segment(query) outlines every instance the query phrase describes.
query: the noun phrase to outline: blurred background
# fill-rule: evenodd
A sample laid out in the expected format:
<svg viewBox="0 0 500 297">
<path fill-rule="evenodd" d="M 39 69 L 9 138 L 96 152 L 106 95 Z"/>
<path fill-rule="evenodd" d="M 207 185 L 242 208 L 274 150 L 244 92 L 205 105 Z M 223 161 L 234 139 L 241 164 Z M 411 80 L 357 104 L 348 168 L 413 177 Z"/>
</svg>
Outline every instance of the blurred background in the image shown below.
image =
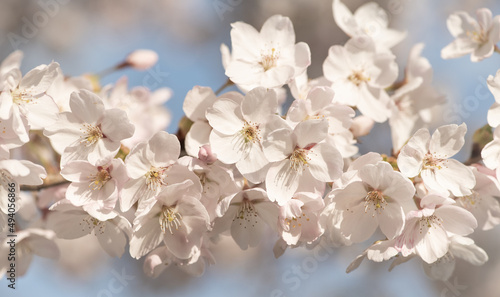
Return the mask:
<svg viewBox="0 0 500 297">
<path fill-rule="evenodd" d="M 226 82 L 219 49 L 221 42 L 230 45 L 230 23 L 242 20 L 259 29 L 265 20 L 276 13 L 290 17 L 295 27 L 296 40 L 308 43 L 312 53 L 312 64 L 308 70 L 309 78 L 322 76 L 322 64 L 331 45 L 344 43 L 348 38 L 336 25 L 332 17 L 331 0 L 183 0 L 83 0 L 0 0 L 0 60 L 16 49 L 24 50 L 23 72 L 53 60 L 59 62 L 65 74 L 70 76 L 100 71 L 121 62 L 131 51 L 140 48 L 154 49 L 161 56 L 158 65 L 145 72 L 125 70 L 104 77 L 103 84 L 116 82 L 122 76 L 128 76 L 130 86 L 142 85 L 152 89 L 169 86 L 174 94 L 167 104 L 172 113 L 172 122 L 167 131 L 174 133 L 183 114 L 182 105 L 185 94 L 195 85 L 208 86 L 215 90 Z M 207 268 L 202 277 L 192 277 L 173 266 L 156 279 L 149 279 L 142 273 L 142 260 L 136 261 L 125 254 L 121 259 L 110 259 L 100 248 L 93 236 L 73 241 L 57 241 L 63 254 L 58 263 L 36 257 L 26 276 L 18 278 L 18 288 L 13 294 L 4 278 L 0 282 L 0 296 L 165 296 L 381 296 L 498 296 L 500 268 L 500 236 L 498 228 L 487 232 L 478 231 L 471 236 L 489 255 L 490 261 L 482 267 L 476 267 L 458 260 L 456 272 L 448 282 L 435 282 L 426 277 L 419 262 L 413 260 L 388 272 L 389 263 L 363 263 L 359 269 L 349 274 L 345 273 L 346 266 L 370 243 L 326 251 L 288 250 L 283 257 L 275 260 L 272 251 L 275 238 L 273 234 L 257 248 L 242 251 L 229 239 L 222 238 L 214 252 L 218 264 Z M 435 85 L 450 101 L 443 115 L 443 124 L 467 122 L 469 141 L 473 131 L 486 124 L 486 112 L 495 99 L 487 92 L 485 80 L 500 68 L 500 54 L 479 63 L 471 63 L 468 57 L 445 61 L 440 58 L 440 50 L 453 39 L 446 27 L 446 19 L 453 11 L 464 10 L 474 15 L 476 8 L 489 7 L 495 16 L 500 14 L 500 2 L 492 0 L 444 0 L 440 1 L 380 0 L 379 4 L 387 10 L 392 28 L 408 31 L 408 38 L 394 48 L 402 74 L 410 48 L 418 42 L 425 42 L 424 56 L 429 59 L 435 70 Z M 387 124 L 377 125 L 372 135 L 362 138 L 361 152 L 375 151 L 390 154 L 390 134 Z M 345 0 L 346 5 L 353 11 L 367 1 Z M 470 153 L 470 140 L 459 157 L 463 162 Z"/>
</svg>

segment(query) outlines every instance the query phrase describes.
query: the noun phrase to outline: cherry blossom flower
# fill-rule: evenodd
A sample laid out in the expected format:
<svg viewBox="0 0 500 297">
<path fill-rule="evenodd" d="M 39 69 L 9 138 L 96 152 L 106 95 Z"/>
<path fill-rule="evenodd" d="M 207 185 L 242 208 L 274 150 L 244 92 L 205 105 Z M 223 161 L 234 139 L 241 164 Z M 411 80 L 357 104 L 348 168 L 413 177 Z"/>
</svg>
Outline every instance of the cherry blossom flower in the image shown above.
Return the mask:
<svg viewBox="0 0 500 297">
<path fill-rule="evenodd" d="M 13 121 L 15 130 L 25 135 L 20 135 L 25 138 L 29 130 L 28 126 L 23 125 L 22 116 L 26 118 L 31 129 L 41 129 L 55 122 L 58 118 L 58 114 L 59 110 L 53 99 L 45 94 L 54 81 L 57 75 L 57 71 L 59 67 L 58 63 L 53 62 L 48 65 L 41 65 L 30 71 L 23 77 L 19 68 L 13 68 L 0 78 L 3 83 L 0 95 L 0 119 L 5 120 L 14 117 Z"/>
<path fill-rule="evenodd" d="M 130 178 L 124 186 L 119 199 L 120 203 L 120 210 L 127 211 L 138 201 L 145 201 L 155 197 L 164 187 L 171 184 L 183 182 L 187 179 L 192 180 L 195 185 L 200 189 L 197 191 L 201 193 L 201 185 L 197 176 L 185 166 L 176 163 L 180 153 L 180 143 L 176 136 L 163 131 L 157 133 L 147 142 L 143 142 L 136 145 L 130 152 L 125 160 L 128 175 Z"/>
<path fill-rule="evenodd" d="M 163 241 L 168 250 L 176 257 L 182 259 L 187 259 L 191 258 L 194 252 L 200 249 L 203 233 L 208 231 L 210 220 L 207 211 L 200 201 L 199 192 L 188 191 L 194 185 L 190 179 L 186 181 L 166 187 L 159 193 L 154 201 L 141 200 L 134 221 L 133 234 L 130 243 L 130 252 L 131 256 L 137 259 L 145 255 L 154 249 Z"/>
<path fill-rule="evenodd" d="M 223 202 L 226 206 L 227 211 L 224 211 L 224 216 L 215 220 L 213 233 L 217 234 L 229 229 L 232 237 L 241 249 L 245 250 L 249 247 L 254 247 L 258 245 L 266 229 L 265 226 L 266 224 L 275 230 L 277 227 L 279 210 L 276 204 L 270 202 L 265 191 L 259 188 L 252 188 L 240 192 L 234 195 L 224 198 Z"/>
<path fill-rule="evenodd" d="M 406 36 L 406 32 L 403 32 L 388 28 L 389 18 L 387 12 L 375 2 L 368 2 L 361 6 L 353 13 L 339 0 L 334 0 L 332 6 L 334 19 L 336 23 L 345 33 L 351 37 L 362 35 L 369 36 L 376 44 L 377 48 L 386 49 L 392 48 L 403 40 Z"/>
<path fill-rule="evenodd" d="M 368 164 L 362 167 L 358 173 L 360 180 L 351 182 L 343 188 L 333 190 L 330 194 L 332 198 L 336 203 L 335 207 L 343 211 L 343 218 L 340 229 L 343 234 L 349 237 L 352 242 L 361 242 L 366 240 L 372 236 L 378 226 L 386 237 L 390 239 L 394 238 L 402 232 L 405 222 L 405 210 L 403 206 L 412 201 L 415 190 L 411 181 L 398 172 L 394 171 L 391 165 L 386 162 L 378 162 L 376 165 Z"/>
<path fill-rule="evenodd" d="M 102 215 L 98 218 L 90 214 L 81 207 L 72 205 L 67 199 L 54 204 L 51 208 L 51 213 L 48 222 L 49 227 L 55 232 L 58 238 L 65 239 L 76 239 L 90 234 L 94 234 L 103 249 L 112 257 L 121 257 L 125 250 L 125 246 L 127 242 L 127 238 L 131 238 L 131 225 L 128 220 L 120 215 L 115 211 L 109 211 L 106 215 Z"/>
<path fill-rule="evenodd" d="M 129 54 L 126 58 L 126 63 L 135 69 L 140 70 L 146 70 L 152 67 L 157 63 L 158 59 L 158 55 L 155 51 L 151 50 L 143 49 L 138 49 L 140 50 L 136 50 Z"/>
<path fill-rule="evenodd" d="M 132 136 L 135 128 L 129 121 L 125 112 L 118 109 L 105 109 L 102 100 L 95 94 L 86 90 L 81 90 L 80 92 L 71 94 L 70 102 L 71 112 L 64 112 L 60 114 L 60 118 L 56 123 L 45 128 L 44 134 L 51 139 L 51 142 L 55 150 L 62 155 L 61 163 L 64 164 L 73 160 L 87 160 L 93 164 L 99 163 L 116 155 L 120 148 L 120 141 Z"/>
<path fill-rule="evenodd" d="M 297 193 L 284 205 L 280 207 L 280 211 L 278 229 L 284 241 L 289 245 L 296 245 L 300 242 L 309 244 L 315 241 L 324 231 L 319 223 L 319 213 L 324 209 L 324 202 L 321 195 L 304 192 L 302 193 Z"/>
<path fill-rule="evenodd" d="M 342 172 L 343 160 L 328 134 L 328 122 L 324 120 L 310 120 L 299 123 L 293 130 L 286 122 L 278 116 L 265 127 L 268 131 L 263 142 L 264 152 L 269 161 L 273 162 L 266 176 L 266 189 L 271 201 L 277 201 L 280 205 L 284 205 L 300 187 L 302 191 L 313 191 L 317 188 L 320 192 L 324 183 L 332 181 L 340 176 Z"/>
<path fill-rule="evenodd" d="M 247 91 L 259 86 L 267 88 L 279 88 L 306 70 L 310 63 L 310 50 L 307 44 L 302 42 L 295 44 L 295 35 L 292 23 L 289 18 L 280 15 L 276 15 L 269 18 L 264 24 L 260 32 L 251 26 L 242 22 L 238 22 L 231 24 L 232 28 L 231 32 L 232 48 L 231 58 L 227 58 L 226 76 L 241 88 Z"/>
<path fill-rule="evenodd" d="M 500 16 L 492 17 L 492 12 L 486 8 L 481 8 L 476 11 L 476 16 L 477 20 L 473 19 L 467 12 L 461 11 L 456 12 L 450 15 L 447 20 L 447 25 L 450 32 L 456 39 L 451 43 L 441 50 L 441 58 L 448 59 L 457 58 L 471 53 L 471 62 L 478 62 L 485 58 L 489 57 L 493 54 L 495 45 L 500 41 Z"/>
<path fill-rule="evenodd" d="M 222 98 L 216 101 L 211 108 L 207 109 L 206 116 L 213 129 L 210 135 L 210 143 L 213 153 L 217 155 L 218 159 L 225 164 L 235 164 L 240 173 L 252 183 L 258 183 L 263 181 L 268 168 L 269 161 L 266 158 L 262 150 L 262 144 L 263 130 L 266 123 L 277 110 L 277 99 L 275 91 L 262 88 L 256 88 L 249 92 L 240 103 L 230 99 Z"/>
<path fill-rule="evenodd" d="M 354 37 L 347 42 L 344 46 L 336 45 L 330 47 L 328 56 L 324 62 L 323 66 L 323 70 L 325 78 L 332 82 L 332 87 L 335 92 L 335 101 L 347 105 L 357 107 L 362 114 L 367 116 L 378 122 L 384 122 L 390 115 L 390 100 L 388 95 L 384 89 L 393 84 L 397 77 L 398 73 L 398 68 L 395 62 L 395 56 L 389 52 L 377 52 L 374 43 L 370 38 Z"/>
<path fill-rule="evenodd" d="M 66 197 L 74 206 L 80 206 L 95 218 L 101 220 L 105 218 L 108 213 L 113 211 L 118 200 L 119 194 L 121 190 L 128 178 L 125 166 L 121 159 L 114 159 L 110 162 L 96 165 L 92 165 L 87 161 L 78 160 L 67 163 L 61 171 L 61 175 L 67 180 L 72 182 L 67 189 L 66 193 Z"/>
<path fill-rule="evenodd" d="M 500 124 L 500 70 L 498 70 L 495 76 L 490 75 L 487 79 L 487 84 L 488 88 L 494 97 L 495 101 L 488 111 L 487 116 L 487 121 L 490 126 L 494 128 L 498 127 Z"/>
<path fill-rule="evenodd" d="M 425 185 L 429 189 L 445 194 L 449 192 L 456 196 L 466 196 L 472 194 L 471 190 L 475 184 L 475 179 L 471 169 L 458 161 L 449 158 L 453 156 L 461 149 L 464 144 L 464 138 L 467 128 L 465 124 L 458 126 L 454 124 L 439 127 L 433 134 L 432 137 L 427 129 L 423 128 L 417 131 L 410 139 L 406 145 L 402 148 L 397 160 L 398 166 L 402 174 L 410 178 L 420 175 Z"/>
</svg>

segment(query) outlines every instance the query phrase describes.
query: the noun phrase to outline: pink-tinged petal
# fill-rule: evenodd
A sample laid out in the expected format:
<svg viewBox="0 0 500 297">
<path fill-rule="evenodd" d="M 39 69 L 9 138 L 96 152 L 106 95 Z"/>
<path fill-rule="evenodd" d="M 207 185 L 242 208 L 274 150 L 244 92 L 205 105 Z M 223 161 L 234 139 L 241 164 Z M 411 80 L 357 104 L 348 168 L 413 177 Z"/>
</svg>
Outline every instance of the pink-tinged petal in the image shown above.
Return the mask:
<svg viewBox="0 0 500 297">
<path fill-rule="evenodd" d="M 129 179 L 125 165 L 122 159 L 113 159 L 110 166 L 110 173 L 113 179 L 117 181 L 117 186 L 121 189 L 125 183 Z"/>
<path fill-rule="evenodd" d="M 431 227 L 422 229 L 422 232 L 425 232 L 423 238 L 416 244 L 415 249 L 418 255 L 427 263 L 433 263 L 443 256 L 448 252 L 449 246 L 449 240 L 445 230 L 441 227 L 433 224 Z"/>
<path fill-rule="evenodd" d="M 343 158 L 333 144 L 328 141 L 320 143 L 316 145 L 311 149 L 307 155 L 308 159 L 308 169 L 314 178 L 320 181 L 325 182 L 330 182 L 340 177 L 342 173 L 343 165 Z"/>
<path fill-rule="evenodd" d="M 283 205 L 292 198 L 297 189 L 299 185 L 299 180 L 302 174 L 302 172 L 294 170 L 292 167 L 290 160 L 283 160 L 282 162 L 276 163 L 272 166 L 269 169 L 266 176 L 266 188 L 268 196 L 271 201 L 277 201 L 279 205 Z"/>
<path fill-rule="evenodd" d="M 43 179 L 47 178 L 47 173 L 44 167 L 27 160 L 19 160 L 17 167 L 25 167 L 29 169 L 29 175 L 19 175 L 14 178 L 18 184 L 29 185 L 40 185 L 43 183 Z M 8 171 L 13 170 L 11 166 L 10 169 L 6 168 Z M 12 160 L 6 160 L 1 162 L 10 161 L 14 161 Z M 9 163 L 10 165 L 14 165 L 14 163 Z"/>
<path fill-rule="evenodd" d="M 290 45 L 295 43 L 295 35 L 293 25 L 288 17 L 284 17 L 280 15 L 275 15 L 266 20 L 261 29 L 260 34 L 264 42 L 269 43 L 277 44 L 281 46 L 285 46 Z"/>
<path fill-rule="evenodd" d="M 104 135 L 111 140 L 118 142 L 124 139 L 130 138 L 134 135 L 135 127 L 129 120 L 126 112 L 120 109 L 110 109 L 104 111 L 104 117 L 101 123 L 101 128 L 103 135 Z"/>
<path fill-rule="evenodd" d="M 242 157 L 242 150 L 241 148 L 243 140 L 240 135 L 225 135 L 220 133 L 213 129 L 210 135 L 210 143 L 212 150 L 217 156 L 220 161 L 226 164 L 233 164 L 239 161 Z"/>
<path fill-rule="evenodd" d="M 463 259 L 469 263 L 478 266 L 482 265 L 488 261 L 488 256 L 484 250 L 476 245 L 472 239 L 464 237 L 458 236 L 453 236 L 451 239 L 450 250 L 455 257 Z"/>
<path fill-rule="evenodd" d="M 71 145 L 78 145 L 80 139 L 84 136 L 82 131 L 84 128 L 81 121 L 72 113 L 64 112 L 59 114 L 59 120 L 54 124 L 44 129 L 44 135 L 49 138 L 54 149 L 61 155 L 67 147 Z"/>
<path fill-rule="evenodd" d="M 119 228 L 109 221 L 106 221 L 104 229 L 101 233 L 98 229 L 95 230 L 97 238 L 101 246 L 107 254 L 113 257 L 120 257 L 123 255 L 127 241 L 124 233 Z"/>
<path fill-rule="evenodd" d="M 22 79 L 19 85 L 19 88 L 29 90 L 30 94 L 37 95 L 46 92 L 52 84 L 56 78 L 59 65 L 58 63 L 53 62 L 47 66 L 40 66 L 28 72 Z"/>
<path fill-rule="evenodd" d="M 406 145 L 402 148 L 397 160 L 398 166 L 401 172 L 406 176 L 411 178 L 416 176 L 420 173 L 423 163 L 424 158 L 428 151 L 428 145 L 431 137 L 429 131 L 426 129 L 420 129 L 412 136 Z"/>
<path fill-rule="evenodd" d="M 104 105 L 100 97 L 90 91 L 86 90 L 80 90 L 79 92 L 75 92 L 71 94 L 70 101 L 70 107 L 73 114 L 82 122 L 90 124 L 96 124 L 100 118 L 104 115 Z"/>
<path fill-rule="evenodd" d="M 232 135 L 238 133 L 244 126 L 243 115 L 242 117 L 240 105 L 234 101 L 230 99 L 221 98 L 214 103 L 212 107 L 207 110 L 206 116 L 208 120 L 210 125 L 217 131 L 223 134 L 228 135 Z"/>
<path fill-rule="evenodd" d="M 270 163 L 265 156 L 259 144 L 252 144 L 248 154 L 244 155 L 236 164 L 236 166 L 240 173 L 251 182 L 256 184 L 264 181 Z"/>
<path fill-rule="evenodd" d="M 444 205 L 435 210 L 435 215 L 442 219 L 442 225 L 445 229 L 447 231 L 455 234 L 464 236 L 472 233 L 477 226 L 477 221 L 475 217 L 468 211 L 460 207 L 451 205 Z"/>
<path fill-rule="evenodd" d="M 164 238 L 164 233 L 161 231 L 159 222 L 157 217 L 147 218 L 147 217 L 138 222 L 138 227 L 131 237 L 130 242 L 130 255 L 134 258 L 138 259 L 150 252 L 160 244 Z M 134 230 L 135 228 L 136 222 L 134 222 Z"/>
<path fill-rule="evenodd" d="M 193 89 L 188 92 L 185 98 L 183 105 L 183 110 L 187 117 L 192 121 L 203 121 L 206 119 L 205 116 L 206 110 L 211 107 L 216 100 L 216 96 L 210 87 L 195 86 Z"/>
<path fill-rule="evenodd" d="M 301 148 L 307 148 L 319 143 L 327 137 L 328 133 L 328 127 L 329 125 L 327 120 L 308 120 L 299 123 L 295 128 L 293 132 L 297 143 L 297 146 Z"/>
<path fill-rule="evenodd" d="M 162 131 L 160 131 L 153 136 L 148 142 L 148 145 L 146 151 L 147 159 L 152 161 L 152 164 L 157 167 L 165 167 L 170 165 L 176 161 L 179 157 L 180 153 L 180 144 L 178 139 L 175 135 Z"/>
<path fill-rule="evenodd" d="M 335 94 L 332 88 L 323 86 L 317 86 L 319 87 L 314 87 L 309 93 L 307 96 L 311 103 L 311 110 L 314 111 L 318 111 L 323 109 L 327 107 L 331 104 L 333 103 L 334 98 Z"/>
<path fill-rule="evenodd" d="M 470 195 L 475 185 L 475 178 L 471 169 L 455 159 L 447 159 L 442 168 L 433 170 L 429 169 L 423 170 L 421 174 L 423 180 L 426 187 L 439 192 L 443 192 L 443 190 L 447 190 L 457 197 Z"/>
<path fill-rule="evenodd" d="M 342 233 L 346 236 L 350 236 L 350 240 L 354 243 L 362 242 L 370 238 L 374 233 L 378 225 L 377 219 L 370 214 L 365 213 L 363 204 L 359 204 L 350 209 L 343 212 L 343 219 L 340 226 Z"/>
<path fill-rule="evenodd" d="M 405 224 L 405 217 L 403 209 L 398 203 L 388 202 L 384 207 L 380 214 L 376 215 L 382 232 L 388 239 L 392 239 L 401 234 Z"/>
<path fill-rule="evenodd" d="M 278 101 L 277 96 L 275 91 L 271 89 L 267 90 L 264 88 L 260 87 L 254 89 L 247 93 L 241 105 L 241 110 L 243 117 L 247 122 L 255 124 L 266 123 L 269 119 L 271 115 L 277 112 L 278 105 Z"/>
<path fill-rule="evenodd" d="M 24 105 L 27 111 L 27 118 L 30 125 L 31 129 L 42 129 L 48 126 L 53 124 L 58 120 L 59 108 L 53 100 L 53 99 L 48 96 L 43 96 Z"/>
<path fill-rule="evenodd" d="M 93 165 L 86 161 L 79 160 L 69 162 L 63 167 L 61 171 L 61 175 L 67 180 L 73 182 L 90 182 L 91 176 L 97 174 L 97 168 Z"/>
<path fill-rule="evenodd" d="M 262 144 L 264 153 L 267 159 L 271 162 L 275 162 L 280 161 L 286 158 L 293 152 L 294 146 L 292 135 L 292 130 L 288 123 L 278 115 L 272 115 L 270 121 L 266 124 L 265 129 L 266 132 Z"/>
<path fill-rule="evenodd" d="M 464 137 L 467 131 L 466 123 L 464 123 L 459 126 L 455 125 L 456 124 L 442 126 L 437 129 L 433 134 L 430 143 L 429 148 L 429 152 L 447 158 L 451 157 L 458 153 L 463 146 L 465 142 Z"/>
<path fill-rule="evenodd" d="M 6 91 L 0 93 L 0 119 L 6 120 L 10 118 L 12 114 L 13 100 L 13 99 L 10 92 Z"/>
<path fill-rule="evenodd" d="M 194 122 L 186 136 L 185 141 L 185 147 L 187 154 L 193 157 L 198 156 L 199 151 L 202 146 L 209 144 L 209 139 L 212 128 L 207 122 L 201 121 Z"/>
</svg>

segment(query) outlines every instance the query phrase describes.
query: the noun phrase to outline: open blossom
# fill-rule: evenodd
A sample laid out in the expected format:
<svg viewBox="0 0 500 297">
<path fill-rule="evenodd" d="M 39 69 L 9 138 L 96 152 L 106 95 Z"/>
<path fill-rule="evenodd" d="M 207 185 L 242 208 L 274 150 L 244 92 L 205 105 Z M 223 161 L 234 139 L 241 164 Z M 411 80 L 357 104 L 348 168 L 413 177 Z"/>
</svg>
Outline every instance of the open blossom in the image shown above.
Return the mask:
<svg viewBox="0 0 500 297">
<path fill-rule="evenodd" d="M 345 33 L 351 37 L 362 35 L 368 35 L 376 44 L 377 48 L 384 49 L 389 49 L 401 42 L 406 36 L 406 32 L 397 31 L 388 27 L 389 19 L 387 12 L 375 2 L 368 2 L 361 6 L 353 13 L 339 0 L 334 0 L 332 6 L 334 19 L 336 23 Z"/>
<path fill-rule="evenodd" d="M 63 200 L 51 206 L 51 212 L 48 220 L 48 224 L 52 230 L 56 233 L 57 237 L 63 239 L 76 239 L 90 234 L 94 234 L 103 249 L 112 257 L 122 257 L 127 243 L 127 238 L 131 238 L 131 225 L 127 219 L 121 216 L 115 211 L 111 211 L 105 215 L 102 215 L 98 218 L 88 213 L 80 207 L 72 205 L 68 200 Z"/>
<path fill-rule="evenodd" d="M 214 103 L 212 108 L 207 109 L 206 116 L 213 129 L 210 135 L 210 144 L 213 152 L 223 164 L 235 164 L 240 173 L 252 183 L 258 183 L 263 181 L 268 167 L 269 162 L 266 158 L 262 150 L 262 141 L 264 126 L 272 117 L 271 117 L 277 110 L 277 99 L 275 91 L 262 88 L 257 88 L 247 93 L 242 102 L 237 102 L 231 99 L 225 98 L 221 98 Z"/>
<path fill-rule="evenodd" d="M 182 259 L 187 259 L 191 258 L 194 252 L 200 249 L 203 235 L 208 230 L 210 221 L 207 211 L 200 201 L 199 192 L 188 190 L 194 185 L 190 179 L 186 181 L 166 187 L 159 193 L 154 201 L 141 200 L 134 221 L 133 234 L 130 243 L 130 252 L 131 256 L 137 259 L 145 255 L 154 249 L 163 241 L 170 252 L 176 257 Z"/>
<path fill-rule="evenodd" d="M 357 107 L 362 114 L 367 116 L 378 122 L 385 122 L 390 115 L 390 100 L 388 94 L 384 89 L 393 84 L 397 77 L 398 73 L 398 68 L 393 54 L 389 52 L 377 52 L 373 41 L 368 38 L 363 38 L 358 36 L 350 39 L 344 46 L 335 45 L 330 48 L 328 56 L 323 64 L 323 70 L 325 78 L 332 82 L 332 87 L 335 92 L 335 101 L 347 105 Z"/>
<path fill-rule="evenodd" d="M 357 174 L 361 180 L 348 183 L 345 187 L 333 190 L 330 194 L 332 198 L 336 203 L 335 207 L 343 211 L 343 219 L 339 228 L 345 236 L 350 236 L 350 240 L 354 242 L 361 242 L 370 238 L 373 234 L 378 226 L 386 237 L 390 239 L 394 238 L 402 232 L 405 222 L 405 205 L 412 201 L 415 190 L 411 181 L 398 172 L 394 171 L 391 165 L 386 162 L 379 162 L 376 164 L 368 164 L 362 167 Z"/>
<path fill-rule="evenodd" d="M 496 16 L 492 19 L 492 12 L 486 8 L 481 8 L 476 11 L 476 16 L 477 20 L 473 19 L 467 12 L 461 11 L 456 12 L 449 16 L 447 20 L 447 25 L 450 32 L 456 39 L 451 43 L 441 50 L 441 55 L 443 59 L 448 59 L 457 58 L 471 53 L 471 62 L 478 62 L 485 58 L 489 57 L 493 54 L 495 45 L 500 41 L 500 16 Z"/>
<path fill-rule="evenodd" d="M 328 120 L 309 120 L 300 123 L 293 129 L 277 115 L 266 127 L 268 131 L 263 142 L 264 152 L 269 161 L 273 162 L 266 176 L 266 188 L 270 201 L 277 201 L 279 205 L 283 205 L 292 198 L 293 194 L 300 188 L 301 191 L 322 191 L 326 182 L 331 182 L 342 174 L 343 159 L 328 135 Z"/>
<path fill-rule="evenodd" d="M 84 210 L 97 219 L 102 219 L 108 213 L 113 211 L 118 200 L 119 194 L 124 184 L 128 179 L 124 163 L 121 159 L 114 159 L 107 163 L 93 165 L 86 161 L 79 160 L 70 162 L 65 165 L 61 171 L 61 175 L 67 180 L 72 182 L 67 189 L 66 197 L 74 206 L 82 206 Z"/>
<path fill-rule="evenodd" d="M 125 160 L 127 172 L 130 178 L 124 186 L 119 199 L 120 203 L 120 210 L 127 211 L 138 201 L 145 201 L 155 197 L 163 188 L 171 184 L 183 182 L 187 179 L 192 180 L 200 188 L 198 192 L 201 192 L 201 186 L 197 176 L 185 166 L 176 163 L 180 153 L 180 143 L 176 136 L 163 131 L 159 131 L 147 142 L 142 142 L 136 145 L 130 152 Z"/>
<path fill-rule="evenodd" d="M 44 135 L 50 138 L 52 144 L 55 150 L 62 155 L 61 163 L 64 164 L 72 160 L 88 160 L 92 165 L 113 157 L 119 150 L 121 140 L 131 137 L 134 132 L 134 127 L 129 121 L 125 112 L 118 109 L 105 109 L 104 105 L 100 97 L 90 91 L 82 90 L 80 92 L 71 94 L 70 102 L 71 112 L 64 112 L 60 114 L 60 118 L 56 123 L 45 128 Z"/>
<path fill-rule="evenodd" d="M 297 193 L 284 205 L 280 207 L 280 211 L 278 229 L 284 241 L 289 245 L 296 245 L 300 243 L 312 243 L 322 234 L 324 230 L 319 222 L 319 215 L 324 207 L 324 202 L 321 195 L 314 193 L 301 192 L 303 193 Z"/>
<path fill-rule="evenodd" d="M 13 68 L 4 75 L 0 77 L 2 81 L 0 92 L 0 119 L 5 120 L 14 117 L 14 129 L 23 134 L 27 134 L 29 130 L 28 126 L 24 126 L 22 118 L 25 116 L 31 129 L 41 129 L 55 122 L 58 118 L 59 110 L 53 99 L 45 94 L 54 81 L 57 75 L 58 63 L 53 62 L 48 65 L 41 65 L 30 71 L 23 77 L 19 68 Z"/>
<path fill-rule="evenodd" d="M 226 74 L 230 79 L 241 88 L 247 91 L 259 86 L 267 88 L 278 88 L 289 82 L 290 80 L 304 72 L 310 64 L 310 50 L 307 44 L 302 42 L 295 44 L 295 35 L 292 23 L 289 18 L 279 15 L 275 15 L 268 19 L 264 24 L 260 32 L 248 24 L 241 22 L 233 23 L 231 32 L 232 50 L 231 57 L 224 59 L 227 61 Z M 229 52 L 225 48 L 223 52 Z"/>
<path fill-rule="evenodd" d="M 254 247 L 259 244 L 266 229 L 265 226 L 267 225 L 276 230 L 278 219 L 279 210 L 276 204 L 270 202 L 265 191 L 259 188 L 251 188 L 225 198 L 222 203 L 225 205 L 225 214 L 220 218 L 216 219 L 213 232 L 217 234 L 229 229 L 232 237 L 241 249 L 245 250 L 249 247 Z"/>
<path fill-rule="evenodd" d="M 464 196 L 472 194 L 471 190 L 475 184 L 475 179 L 471 169 L 455 159 L 451 159 L 462 147 L 465 141 L 464 136 L 467 130 L 465 123 L 459 126 L 453 124 L 439 127 L 431 136 L 428 130 L 423 128 L 416 132 L 402 149 L 397 160 L 398 166 L 402 174 L 411 178 L 420 175 L 426 187 L 431 190 L 446 194 L 449 192 L 456 196 Z"/>
</svg>

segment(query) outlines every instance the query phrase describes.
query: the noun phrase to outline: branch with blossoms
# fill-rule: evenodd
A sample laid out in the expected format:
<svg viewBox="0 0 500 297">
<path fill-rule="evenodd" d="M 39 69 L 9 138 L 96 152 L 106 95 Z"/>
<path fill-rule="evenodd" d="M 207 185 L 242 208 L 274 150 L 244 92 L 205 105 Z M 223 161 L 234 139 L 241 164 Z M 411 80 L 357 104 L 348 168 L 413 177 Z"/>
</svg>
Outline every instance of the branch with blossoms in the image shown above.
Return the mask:
<svg viewBox="0 0 500 297">
<path fill-rule="evenodd" d="M 365 258 L 377 262 L 392 260 L 391 268 L 413 258 L 421 262 L 430 278 L 445 280 L 449 278 L 456 258 L 462 258 L 474 265 L 483 265 L 489 258 L 468 236 L 478 229 L 489 230 L 500 223 L 500 186 L 496 171 L 500 166 L 500 130 L 484 127 L 476 132 L 473 154 L 466 164 L 453 159 L 465 144 L 466 125 L 444 123 L 431 133 L 427 128 L 440 124 L 435 112 L 446 104 L 445 96 L 437 92 L 432 82 L 433 70 L 428 60 L 421 55 L 424 45 L 419 43 L 411 49 L 402 80 L 398 81 L 399 68 L 391 48 L 405 39 L 406 33 L 388 27 L 386 13 L 375 3 L 364 4 L 353 14 L 340 0 L 333 0 L 333 14 L 336 24 L 351 38 L 343 45 L 332 45 L 323 66 L 323 77 L 308 79 L 307 69 L 311 62 L 309 46 L 302 42 L 296 43 L 293 25 L 287 17 L 276 15 L 266 20 L 260 31 L 240 21 L 231 25 L 231 50 L 223 43 L 221 50 L 227 81 L 216 93 L 209 87 L 196 86 L 186 94 L 183 106 L 185 116 L 176 135 L 163 132 L 169 123 L 169 112 L 162 105 L 172 96 L 169 89 L 150 90 L 140 87 L 129 90 L 125 78 L 108 87 L 99 85 L 100 77 L 127 66 L 143 71 L 156 63 L 157 55 L 149 51 L 135 51 L 123 62 L 96 75 L 66 78 L 57 62 L 37 67 L 23 76 L 19 68 L 23 53 L 14 52 L 0 64 L 0 116 L 3 132 L 0 136 L 0 167 L 3 198 L 14 183 L 16 193 L 27 190 L 43 216 L 9 228 L 7 202 L 0 199 L 0 229 L 3 238 L 9 232 L 18 234 L 18 245 L 28 251 L 17 259 L 27 268 L 32 254 L 58 257 L 56 238 L 72 240 L 93 233 L 103 250 L 113 257 L 120 257 L 126 252 L 136 259 L 144 259 L 144 273 L 155 278 L 170 265 L 175 265 L 194 275 L 202 274 L 206 265 L 216 263 L 212 252 L 219 236 L 230 236 L 242 250 L 258 246 L 268 229 L 275 233 L 274 255 L 279 258 L 288 248 L 351 245 L 375 239 L 374 243 L 347 268 L 348 273 L 358 267 Z M 490 10 L 479 9 L 477 22 L 464 12 L 453 14 L 448 21 L 450 31 L 457 39 L 441 51 L 444 59 L 471 53 L 472 61 L 479 61 L 498 49 L 500 17 L 492 18 Z M 359 155 L 357 139 L 370 133 L 375 123 L 388 122 L 391 129 L 392 156 L 372 152 Z M 487 115 L 488 124 L 495 129 L 500 123 L 500 72 L 486 81 L 496 100 Z M 239 91 L 222 92 L 233 84 Z M 283 106 L 287 99 L 293 101 L 286 111 Z M 18 213 L 29 204 L 19 203 Z M 4 274 L 8 266 L 0 266 L 0 274 Z M 2 241 L 1 252 L 9 247 Z M 286 87 L 294 98 L 287 98 Z"/>
</svg>

